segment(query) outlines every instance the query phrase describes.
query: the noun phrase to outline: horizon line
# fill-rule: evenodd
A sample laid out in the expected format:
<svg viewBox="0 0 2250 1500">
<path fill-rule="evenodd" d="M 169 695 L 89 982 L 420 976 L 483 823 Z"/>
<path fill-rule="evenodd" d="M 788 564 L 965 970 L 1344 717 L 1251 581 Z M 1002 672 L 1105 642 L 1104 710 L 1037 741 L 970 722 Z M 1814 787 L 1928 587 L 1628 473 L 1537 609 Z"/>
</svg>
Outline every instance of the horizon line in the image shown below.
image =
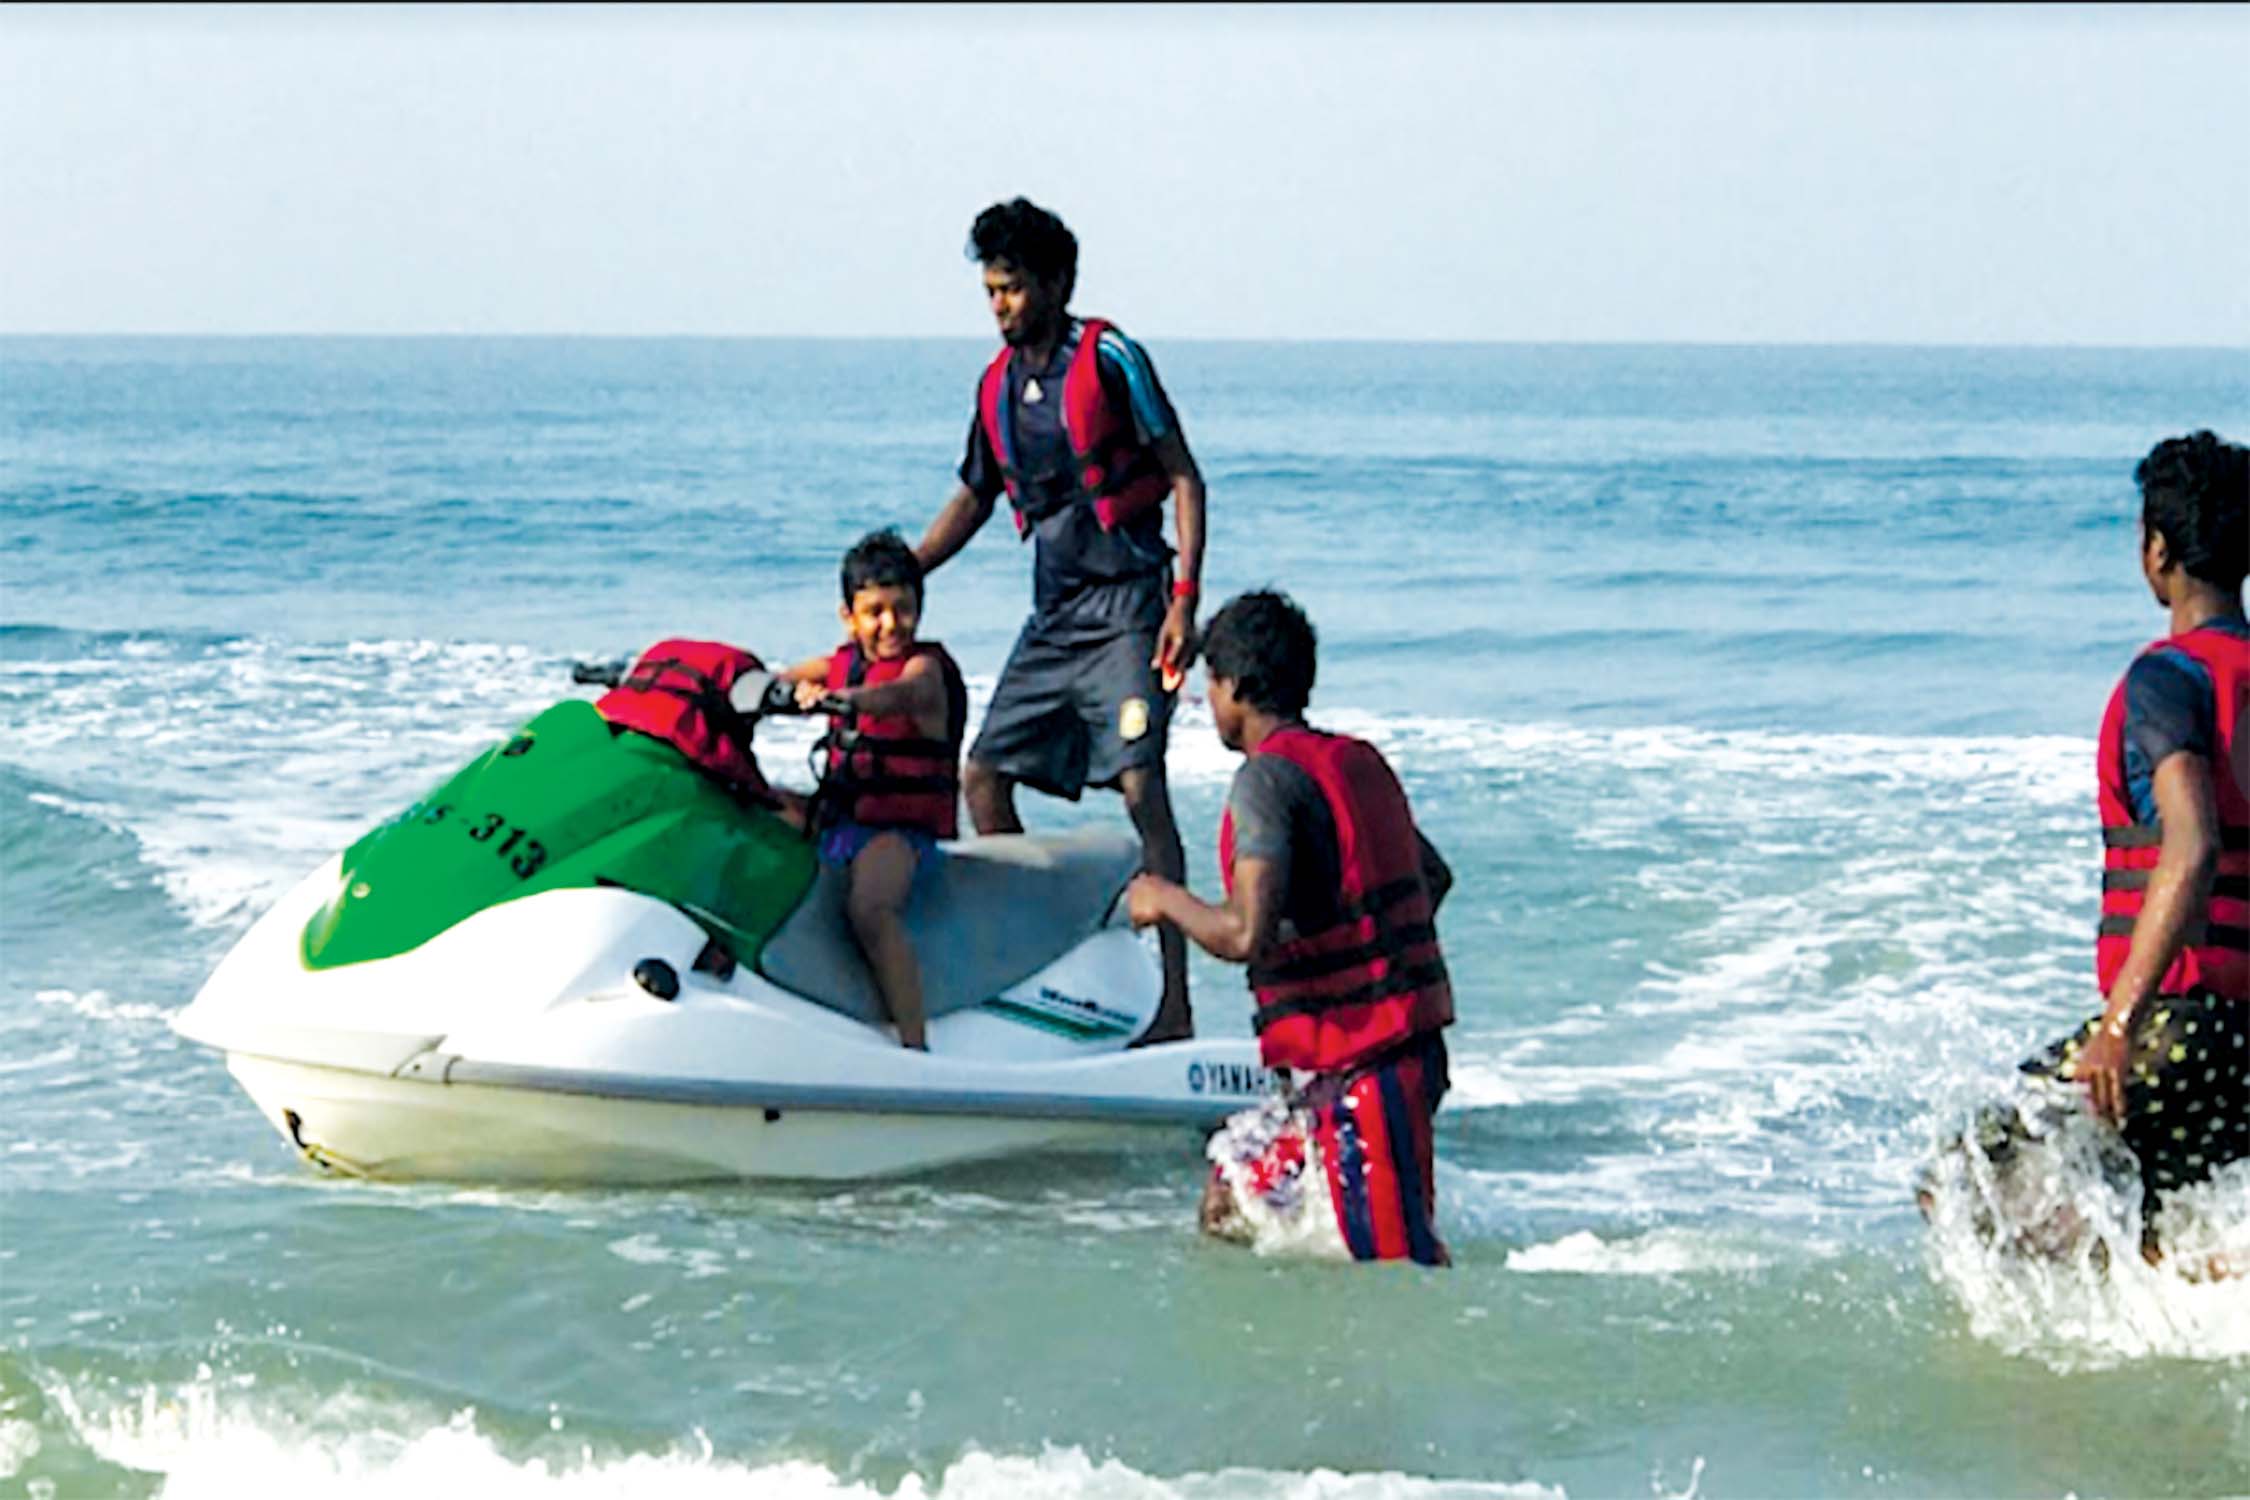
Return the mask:
<svg viewBox="0 0 2250 1500">
<path fill-rule="evenodd" d="M 1843 338 L 1719 339 L 1681 338 L 1480 338 L 1373 335 L 1289 336 L 1136 334 L 1145 341 L 1175 344 L 1222 344 L 1558 348 L 1831 349 L 2250 353 L 2250 339 L 2243 342 L 1983 341 Z M 857 334 L 517 331 L 225 331 L 143 330 L 118 331 L 0 330 L 0 340 L 105 341 L 417 341 L 803 343 L 863 344 L 930 342 L 986 343 L 986 336 L 963 334 Z"/>
</svg>

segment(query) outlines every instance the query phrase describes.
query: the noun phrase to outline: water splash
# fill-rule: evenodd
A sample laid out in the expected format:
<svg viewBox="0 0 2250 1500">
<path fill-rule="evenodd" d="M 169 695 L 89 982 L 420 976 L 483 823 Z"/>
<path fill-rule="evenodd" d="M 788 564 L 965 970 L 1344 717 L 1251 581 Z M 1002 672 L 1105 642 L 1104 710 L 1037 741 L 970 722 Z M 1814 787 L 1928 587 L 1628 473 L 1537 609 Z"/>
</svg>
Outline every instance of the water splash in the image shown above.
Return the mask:
<svg viewBox="0 0 2250 1500">
<path fill-rule="evenodd" d="M 2152 1225 L 2142 1222 L 2137 1166 L 2114 1132 L 2095 1120 L 2069 1086 L 2024 1078 L 2007 1096 L 1953 1122 L 1922 1180 L 1931 1275 L 1959 1302 L 1976 1337 L 2064 1372 L 2156 1358 L 2227 1362 L 2250 1358 L 2250 1162 L 2238 1162 L 2197 1187 L 2168 1195 Z M 2155 1230 L 2164 1258 L 2153 1266 L 2140 1254 L 2144 1228 Z"/>
</svg>

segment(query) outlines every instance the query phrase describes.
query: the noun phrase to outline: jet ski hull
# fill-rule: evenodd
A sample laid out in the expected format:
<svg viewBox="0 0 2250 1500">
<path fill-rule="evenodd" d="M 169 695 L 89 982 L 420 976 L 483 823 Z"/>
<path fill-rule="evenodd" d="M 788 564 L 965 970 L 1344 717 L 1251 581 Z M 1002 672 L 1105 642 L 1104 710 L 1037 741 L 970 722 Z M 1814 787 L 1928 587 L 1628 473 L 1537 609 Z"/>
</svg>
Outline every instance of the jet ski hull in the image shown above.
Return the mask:
<svg viewBox="0 0 2250 1500">
<path fill-rule="evenodd" d="M 549 891 L 489 908 L 407 952 L 379 961 L 316 969 L 303 962 L 300 933 L 346 875 L 333 860 L 261 917 L 174 1024 L 181 1034 L 224 1052 L 229 1070 L 277 1130 L 310 1161 L 334 1171 L 384 1179 L 655 1184 L 725 1178 L 842 1180 L 899 1175 L 1005 1155 L 1177 1136 L 1186 1144 L 1273 1085 L 1249 1038 L 1212 1038 L 1126 1049 L 1154 1014 L 1159 984 L 1147 937 L 1106 924 L 1017 985 L 930 1022 L 931 1053 L 903 1050 L 890 1032 L 786 990 L 752 968 L 698 969 L 707 930 L 671 904 L 614 887 Z M 654 989 L 634 976 L 654 960 L 670 978 Z"/>
<path fill-rule="evenodd" d="M 230 1072 L 281 1134 L 308 1160 L 329 1171 L 378 1179 L 522 1183 L 650 1185 L 733 1179 L 835 1181 L 902 1176 L 977 1160 L 1060 1149 L 1113 1147 L 1187 1132 L 1193 1121 L 1044 1115 L 929 1114 L 668 1101 L 526 1087 L 403 1079 L 236 1054 L 227 1058 Z"/>
</svg>

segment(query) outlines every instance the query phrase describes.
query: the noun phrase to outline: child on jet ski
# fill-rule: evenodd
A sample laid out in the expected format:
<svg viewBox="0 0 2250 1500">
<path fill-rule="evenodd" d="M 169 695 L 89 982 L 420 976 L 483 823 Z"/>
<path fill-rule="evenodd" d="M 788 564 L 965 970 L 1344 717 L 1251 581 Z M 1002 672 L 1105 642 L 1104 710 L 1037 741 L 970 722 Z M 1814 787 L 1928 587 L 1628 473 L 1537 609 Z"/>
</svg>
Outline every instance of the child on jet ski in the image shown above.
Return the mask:
<svg viewBox="0 0 2250 1500">
<path fill-rule="evenodd" d="M 832 654 L 800 663 L 778 675 L 795 683 L 799 707 L 832 706 L 826 774 L 810 814 L 821 861 L 848 872 L 847 916 L 906 1048 L 927 1050 L 920 968 L 901 916 L 921 867 L 936 856 L 935 841 L 957 837 L 960 753 L 966 717 L 966 693 L 960 672 L 942 645 L 918 639 L 924 573 L 912 549 L 893 530 L 863 536 L 842 559 L 840 617 L 848 637 Z"/>
</svg>

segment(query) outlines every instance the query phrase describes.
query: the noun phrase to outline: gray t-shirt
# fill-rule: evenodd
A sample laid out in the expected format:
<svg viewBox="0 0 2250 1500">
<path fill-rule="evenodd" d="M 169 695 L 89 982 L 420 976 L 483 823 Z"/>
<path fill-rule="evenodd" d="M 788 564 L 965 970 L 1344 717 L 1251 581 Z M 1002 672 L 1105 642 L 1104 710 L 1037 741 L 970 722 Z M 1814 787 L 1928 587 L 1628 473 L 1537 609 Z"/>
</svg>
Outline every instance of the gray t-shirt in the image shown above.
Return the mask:
<svg viewBox="0 0 2250 1500">
<path fill-rule="evenodd" d="M 1314 932 L 1333 924 L 1340 881 L 1340 859 L 1334 815 L 1317 783 L 1302 767 L 1278 755 L 1251 755 L 1237 771 L 1227 801 L 1233 822 L 1234 857 L 1272 860 L 1284 871 L 1285 891 L 1281 916 L 1299 932 Z"/>
</svg>

